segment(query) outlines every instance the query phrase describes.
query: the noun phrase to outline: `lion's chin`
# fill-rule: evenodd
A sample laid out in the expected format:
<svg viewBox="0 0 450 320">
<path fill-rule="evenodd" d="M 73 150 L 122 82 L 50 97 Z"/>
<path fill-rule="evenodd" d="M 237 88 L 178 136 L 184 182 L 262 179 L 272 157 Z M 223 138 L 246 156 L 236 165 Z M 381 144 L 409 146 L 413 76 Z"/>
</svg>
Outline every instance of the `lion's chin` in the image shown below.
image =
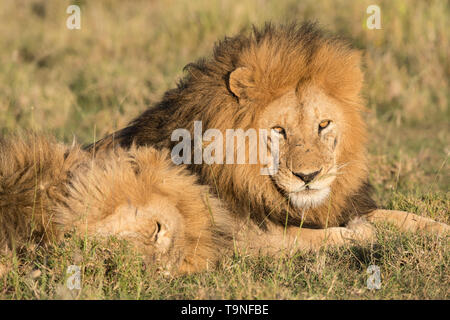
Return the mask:
<svg viewBox="0 0 450 320">
<path fill-rule="evenodd" d="M 319 189 L 310 189 L 288 194 L 289 200 L 291 204 L 295 207 L 300 209 L 304 209 L 313 208 L 318 206 L 324 202 L 328 197 L 330 193 L 330 187 Z"/>
</svg>

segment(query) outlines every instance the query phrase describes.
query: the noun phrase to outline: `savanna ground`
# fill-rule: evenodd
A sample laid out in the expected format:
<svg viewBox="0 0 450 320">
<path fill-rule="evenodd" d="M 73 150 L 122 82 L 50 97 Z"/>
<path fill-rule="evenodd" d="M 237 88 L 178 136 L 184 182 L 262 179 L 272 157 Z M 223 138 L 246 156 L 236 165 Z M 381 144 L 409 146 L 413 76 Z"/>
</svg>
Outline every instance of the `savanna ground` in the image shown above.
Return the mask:
<svg viewBox="0 0 450 320">
<path fill-rule="evenodd" d="M 68 143 L 75 137 L 84 144 L 123 126 L 161 96 L 182 74 L 182 67 L 197 58 L 210 54 L 213 43 L 222 37 L 270 20 L 277 22 L 310 19 L 317 20 L 326 28 L 352 40 L 355 46 L 364 50 L 366 82 L 364 93 L 368 109 L 366 117 L 371 135 L 369 147 L 371 175 L 378 202 L 385 207 L 409 211 L 450 223 L 449 129 L 450 21 L 450 10 L 448 1 L 320 1 L 314 0 L 260 1 L 123 1 L 1 0 L 0 8 L 0 134 L 29 129 L 48 132 Z M 0 257 L 11 266 L 0 279 L 0 299 L 42 299 L 65 298 L 96 299 L 341 299 L 448 299 L 450 295 L 450 248 L 448 240 L 424 235 L 400 234 L 392 226 L 378 226 L 378 242 L 372 246 L 344 248 L 313 253 L 300 253 L 292 259 L 254 258 L 239 256 L 224 258 L 217 271 L 171 279 L 156 275 L 144 267 L 140 258 L 129 250 L 126 243 L 112 239 L 106 244 L 90 239 L 76 239 L 69 237 L 62 243 L 54 246 L 49 254 L 32 247 L 12 258 Z M 366 7 L 376 3 L 381 7 L 382 30 L 366 29 Z M 81 6 L 81 30 L 66 29 L 66 6 L 76 3 Z M 70 291 L 66 286 L 67 267 L 73 264 L 81 266 L 82 289 Z M 381 271 L 381 290 L 366 289 L 368 265 L 378 265 Z"/>
</svg>

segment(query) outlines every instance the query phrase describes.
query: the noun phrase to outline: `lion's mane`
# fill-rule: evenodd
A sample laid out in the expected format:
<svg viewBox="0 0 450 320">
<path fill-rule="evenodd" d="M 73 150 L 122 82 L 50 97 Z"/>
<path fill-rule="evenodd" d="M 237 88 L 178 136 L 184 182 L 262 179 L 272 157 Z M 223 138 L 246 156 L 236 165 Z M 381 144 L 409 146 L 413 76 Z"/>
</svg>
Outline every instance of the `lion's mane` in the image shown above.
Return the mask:
<svg viewBox="0 0 450 320">
<path fill-rule="evenodd" d="M 323 89 L 326 93 L 339 101 L 347 124 L 345 132 L 341 132 L 342 151 L 338 156 L 338 162 L 346 165 L 333 183 L 330 201 L 318 207 L 309 209 L 306 220 L 302 221 L 302 212 L 289 207 L 286 200 L 271 182 L 269 177 L 259 175 L 259 166 L 251 165 L 202 164 L 190 166 L 191 170 L 199 175 L 202 183 L 210 185 L 213 191 L 238 215 L 249 215 L 263 227 L 268 220 L 278 223 L 285 223 L 288 215 L 288 224 L 302 224 L 314 227 L 345 225 L 353 216 L 366 213 L 374 209 L 375 205 L 369 194 L 370 188 L 367 182 L 366 137 L 366 128 L 361 116 L 363 104 L 360 94 L 363 78 L 360 66 L 361 55 L 344 41 L 319 30 L 315 24 L 306 23 L 302 25 L 295 24 L 280 26 L 267 24 L 261 29 L 256 28 L 249 34 L 243 33 L 233 37 L 227 37 L 215 45 L 212 57 L 188 64 L 185 68 L 186 74 L 179 82 L 177 87 L 166 92 L 162 100 L 131 122 L 129 126 L 95 143 L 97 150 L 106 149 L 117 143 L 123 146 L 137 145 L 151 145 L 157 148 L 171 148 L 177 143 L 171 141 L 171 133 L 177 128 L 187 128 L 193 136 L 193 121 L 202 121 L 203 129 L 216 128 L 223 132 L 230 128 L 255 128 L 256 121 L 266 105 L 288 90 L 312 81 Z M 252 71 L 251 83 L 244 98 L 252 103 L 243 106 L 229 88 L 229 74 L 240 67 L 246 67 Z"/>
<path fill-rule="evenodd" d="M 176 234 L 170 228 L 165 235 L 174 241 L 161 257 L 145 236 L 147 231 L 142 229 L 142 237 L 137 237 L 132 244 L 141 249 L 146 261 L 164 268 L 170 264 L 176 272 L 193 272 L 214 266 L 218 259 L 220 250 L 229 248 L 231 237 L 231 217 L 214 196 L 209 195 L 208 187 L 197 184 L 197 178 L 181 166 L 176 166 L 170 161 L 167 150 L 159 151 L 152 148 L 131 148 L 127 150 L 116 148 L 96 157 L 80 148 L 76 143 L 70 146 L 55 142 L 53 138 L 31 134 L 24 136 L 12 136 L 0 138 L 0 249 L 17 250 L 29 244 L 44 245 L 59 239 L 66 233 L 73 232 L 94 237 L 107 235 L 120 237 L 125 233 L 138 228 L 146 229 L 145 220 L 135 220 L 139 210 L 151 209 L 157 220 L 179 225 Z M 172 206 L 174 211 L 179 212 L 178 218 L 161 213 L 159 203 Z M 115 214 L 125 206 L 124 214 Z"/>
</svg>

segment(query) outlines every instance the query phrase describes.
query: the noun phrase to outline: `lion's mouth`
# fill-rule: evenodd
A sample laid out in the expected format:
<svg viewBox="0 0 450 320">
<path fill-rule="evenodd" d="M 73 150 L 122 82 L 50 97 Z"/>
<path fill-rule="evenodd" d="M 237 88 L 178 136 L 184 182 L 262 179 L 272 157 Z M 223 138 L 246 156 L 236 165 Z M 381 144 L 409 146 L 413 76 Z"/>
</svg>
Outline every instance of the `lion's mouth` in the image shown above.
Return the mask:
<svg viewBox="0 0 450 320">
<path fill-rule="evenodd" d="M 292 192 L 288 192 L 290 196 L 295 195 L 299 195 L 307 197 L 313 197 L 318 194 L 322 191 L 322 189 L 316 188 L 312 188 L 307 186 L 300 190 Z"/>
<path fill-rule="evenodd" d="M 328 198 L 330 191 L 329 187 L 319 189 L 306 186 L 301 190 L 296 192 L 288 192 L 288 198 L 291 203 L 294 207 L 301 208 L 307 208 L 316 207 L 324 202 Z"/>
<path fill-rule="evenodd" d="M 303 186 L 296 188 L 291 188 L 293 189 L 288 192 L 291 194 L 301 193 L 302 194 L 313 194 L 320 191 L 322 189 L 320 188 L 314 187 L 310 185 L 303 185 Z"/>
<path fill-rule="evenodd" d="M 301 192 L 305 193 L 310 194 L 320 191 L 320 189 L 312 188 L 310 186 L 306 186 L 305 185 L 304 190 L 298 191 Z"/>
</svg>

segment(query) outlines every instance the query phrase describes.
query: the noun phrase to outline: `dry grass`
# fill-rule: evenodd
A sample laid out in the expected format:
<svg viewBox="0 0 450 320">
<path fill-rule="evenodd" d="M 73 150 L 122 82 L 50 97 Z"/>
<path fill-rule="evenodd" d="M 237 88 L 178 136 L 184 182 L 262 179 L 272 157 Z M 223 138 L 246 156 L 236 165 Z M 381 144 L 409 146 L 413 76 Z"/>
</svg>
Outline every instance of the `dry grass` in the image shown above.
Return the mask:
<svg viewBox="0 0 450 320">
<path fill-rule="evenodd" d="M 184 65 L 209 53 L 215 40 L 269 20 L 276 22 L 309 19 L 317 20 L 328 29 L 351 39 L 354 44 L 365 51 L 366 86 L 364 90 L 368 108 L 367 119 L 371 133 L 371 179 L 376 188 L 378 202 L 386 207 L 408 210 L 450 223 L 449 113 L 450 37 L 450 9 L 447 1 L 380 1 L 383 30 L 369 30 L 365 27 L 366 7 L 374 1 L 263 1 L 86 1 L 2 0 L 0 7 L 0 133 L 32 128 L 39 131 L 48 131 L 69 142 L 76 136 L 80 142 L 89 142 L 124 125 L 174 85 Z M 93 239 L 69 239 L 51 248 L 51 255 L 32 248 L 16 257 L 0 257 L 10 267 L 0 280 L 0 298 L 12 299 L 83 298 L 131 298 L 135 299 L 220 298 L 228 299 L 369 298 L 446 299 L 450 298 L 449 241 L 421 235 L 401 234 L 387 226 L 379 226 L 378 244 L 373 247 L 356 247 L 310 254 L 303 253 L 292 259 L 279 261 L 266 257 L 255 259 L 241 256 L 224 259 L 218 271 L 174 279 L 162 278 L 145 269 L 138 257 L 130 253 L 125 243 L 111 239 L 107 246 Z M 69 264 L 80 264 L 83 276 L 81 292 L 70 291 L 65 287 L 66 269 Z M 81 6 L 82 30 L 72 31 L 65 28 L 66 6 L 76 2 Z M 366 269 L 372 263 L 381 267 L 383 289 L 374 291 L 366 289 Z"/>
</svg>

